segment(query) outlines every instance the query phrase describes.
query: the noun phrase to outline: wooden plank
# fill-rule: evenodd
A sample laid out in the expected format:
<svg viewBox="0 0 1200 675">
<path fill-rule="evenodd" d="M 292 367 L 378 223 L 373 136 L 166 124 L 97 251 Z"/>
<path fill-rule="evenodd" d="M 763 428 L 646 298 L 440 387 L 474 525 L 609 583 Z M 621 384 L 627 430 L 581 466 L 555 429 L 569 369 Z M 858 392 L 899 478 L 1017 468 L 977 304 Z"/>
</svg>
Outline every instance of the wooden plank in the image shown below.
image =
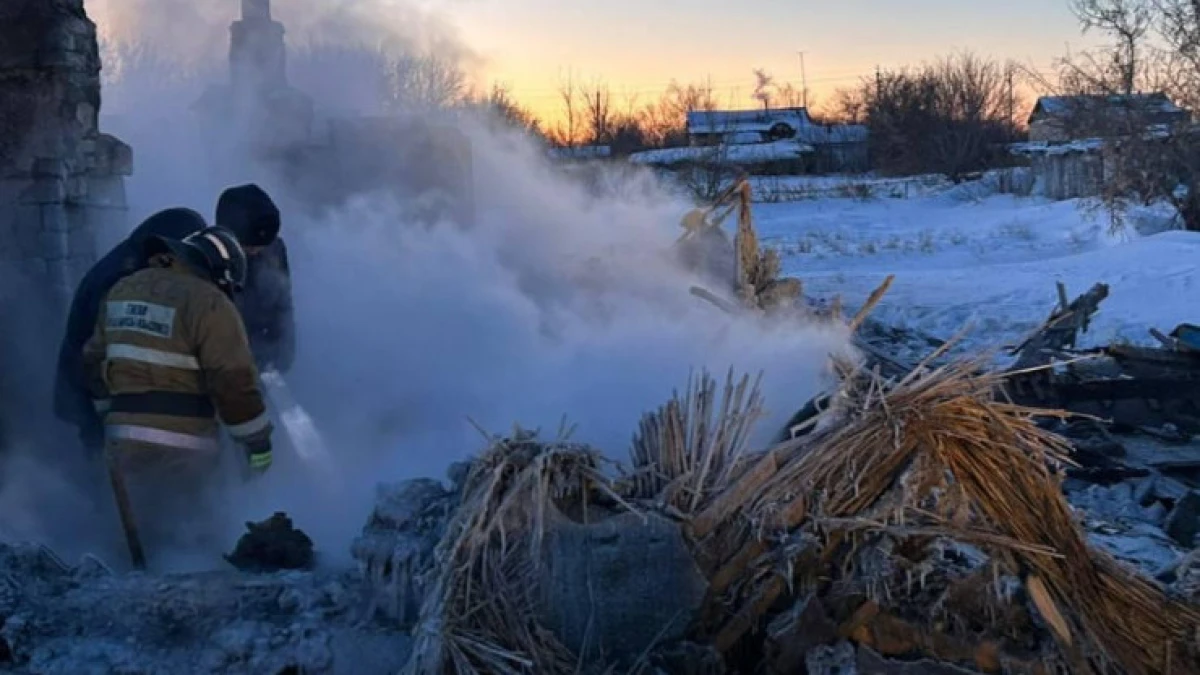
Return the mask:
<svg viewBox="0 0 1200 675">
<path fill-rule="evenodd" d="M 1060 400 L 1067 404 L 1085 401 L 1112 401 L 1128 399 L 1154 399 L 1159 401 L 1178 400 L 1200 400 L 1200 380 L 1194 380 L 1170 378 L 1134 378 L 1130 379 L 1110 379 L 1079 382 L 1066 382 L 1056 383 L 1054 388 Z"/>
<path fill-rule="evenodd" d="M 1098 306 L 1109 295 L 1109 287 L 1105 284 L 1095 284 L 1092 288 L 1067 305 L 1066 309 L 1056 308 L 1047 320 L 1042 329 L 1029 338 L 1019 349 L 1019 356 L 1012 370 L 1022 370 L 1039 367 L 1047 364 L 1051 353 L 1074 345 L 1078 332 L 1086 327 L 1092 315 L 1098 310 Z"/>
<path fill-rule="evenodd" d="M 1155 328 L 1149 329 L 1149 333 L 1166 348 L 1171 350 L 1175 350 L 1177 346 L 1175 340 L 1167 336 L 1157 329 Z"/>
<path fill-rule="evenodd" d="M 761 541 L 755 541 L 749 545 L 742 548 L 724 565 L 713 575 L 709 583 L 709 593 L 715 596 L 725 593 L 735 581 L 745 576 L 747 570 L 752 563 L 768 551 L 766 544 Z"/>
<path fill-rule="evenodd" d="M 725 522 L 737 511 L 749 503 L 766 482 L 770 480 L 777 472 L 779 468 L 775 449 L 766 453 L 751 469 L 747 471 L 715 499 L 700 513 L 691 519 L 686 527 L 693 540 L 700 540 L 707 536 L 721 524 Z"/>
<path fill-rule="evenodd" d="M 743 636 L 757 625 L 767 611 L 784 592 L 788 586 L 782 577 L 774 574 L 770 579 L 753 599 L 748 603 L 725 624 L 718 633 L 714 641 L 714 646 L 719 653 L 725 654 L 740 641 Z"/>
<path fill-rule="evenodd" d="M 1144 361 L 1163 364 L 1174 364 L 1182 368 L 1189 368 L 1200 369 L 1200 354 L 1166 349 L 1128 345 L 1111 345 L 1103 350 L 1105 354 L 1121 362 L 1130 361 Z"/>
<path fill-rule="evenodd" d="M 881 612 L 881 608 L 876 602 L 868 600 L 861 605 L 855 611 L 839 628 L 839 636 L 845 639 L 850 637 L 872 621 Z"/>
<path fill-rule="evenodd" d="M 893 378 L 902 377 L 912 372 L 916 365 L 907 363 L 887 354 L 859 337 L 855 336 L 852 340 L 854 346 L 868 355 L 868 363 L 875 363 L 881 365 L 881 374 L 886 378 Z"/>
<path fill-rule="evenodd" d="M 869 315 L 882 299 L 889 289 L 895 278 L 894 274 L 887 276 L 883 283 L 871 293 L 866 302 L 858 311 L 849 324 L 849 329 L 851 333 L 856 332 Z"/>
</svg>

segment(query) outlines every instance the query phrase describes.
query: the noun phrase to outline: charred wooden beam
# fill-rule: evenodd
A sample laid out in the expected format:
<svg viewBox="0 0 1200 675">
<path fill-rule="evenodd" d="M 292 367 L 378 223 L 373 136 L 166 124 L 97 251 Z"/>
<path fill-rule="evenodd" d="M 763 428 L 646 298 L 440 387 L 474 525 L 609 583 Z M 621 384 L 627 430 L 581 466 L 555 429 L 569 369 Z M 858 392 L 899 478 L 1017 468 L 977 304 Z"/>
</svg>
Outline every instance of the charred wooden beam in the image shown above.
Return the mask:
<svg viewBox="0 0 1200 675">
<path fill-rule="evenodd" d="M 1050 361 L 1051 353 L 1075 346 L 1079 331 L 1087 329 L 1091 317 L 1098 309 L 1099 304 L 1108 297 L 1109 288 L 1106 284 L 1098 283 L 1064 307 L 1060 301 L 1060 306 L 1053 311 L 1042 328 L 1014 350 L 1020 354 L 1013 369 L 1022 370 L 1045 365 Z M 1060 298 L 1065 296 L 1065 289 L 1060 284 L 1059 289 Z"/>
</svg>

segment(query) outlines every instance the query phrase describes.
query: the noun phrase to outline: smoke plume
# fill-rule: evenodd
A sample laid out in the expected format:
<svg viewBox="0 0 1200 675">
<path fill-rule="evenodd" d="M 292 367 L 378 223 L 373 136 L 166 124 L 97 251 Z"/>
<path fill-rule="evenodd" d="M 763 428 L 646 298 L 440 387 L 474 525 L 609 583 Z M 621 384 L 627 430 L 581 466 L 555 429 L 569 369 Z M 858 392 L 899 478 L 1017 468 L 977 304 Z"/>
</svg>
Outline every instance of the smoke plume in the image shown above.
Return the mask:
<svg viewBox="0 0 1200 675">
<path fill-rule="evenodd" d="M 845 334 L 834 330 L 733 320 L 687 293 L 696 280 L 676 266 L 667 254 L 689 204 L 648 175 L 610 177 L 602 194 L 567 176 L 528 138 L 464 116 L 454 118 L 471 140 L 478 221 L 472 228 L 414 223 L 409 205 L 391 194 L 365 193 L 333 211 L 314 214 L 301 209 L 286 180 L 248 159 L 237 167 L 214 170 L 204 164 L 205 139 L 187 124 L 186 106 L 214 79 L 224 77 L 226 28 L 238 9 L 232 0 L 93 0 L 88 7 L 107 41 L 138 57 L 111 69 L 103 111 L 113 132 L 135 147 L 136 167 L 129 185 L 131 225 L 151 211 L 182 204 L 210 215 L 220 188 L 253 179 L 270 189 L 284 211 L 283 234 L 291 252 L 298 335 L 298 363 L 287 379 L 300 403 L 310 412 L 341 467 L 346 488 L 331 497 L 295 462 L 283 456 L 266 480 L 240 489 L 227 516 L 231 538 L 243 522 L 286 509 L 334 562 L 341 558 L 369 512 L 374 483 L 441 474 L 450 463 L 480 451 L 482 440 L 467 418 L 498 434 L 517 423 L 553 434 L 564 416 L 579 427 L 575 437 L 623 460 L 640 414 L 662 404 L 695 370 L 765 372 L 764 391 L 771 415 L 759 428 L 766 435 L 822 387 L 828 354 L 846 348 Z M 379 54 L 408 49 L 437 54 L 472 76 L 481 64 L 443 16 L 416 4 L 373 0 L 358 2 L 277 2 L 276 18 L 286 23 L 293 53 L 341 54 L 340 58 L 291 58 L 290 79 L 329 111 L 363 108 L 371 102 L 378 73 L 359 67 Z"/>
</svg>

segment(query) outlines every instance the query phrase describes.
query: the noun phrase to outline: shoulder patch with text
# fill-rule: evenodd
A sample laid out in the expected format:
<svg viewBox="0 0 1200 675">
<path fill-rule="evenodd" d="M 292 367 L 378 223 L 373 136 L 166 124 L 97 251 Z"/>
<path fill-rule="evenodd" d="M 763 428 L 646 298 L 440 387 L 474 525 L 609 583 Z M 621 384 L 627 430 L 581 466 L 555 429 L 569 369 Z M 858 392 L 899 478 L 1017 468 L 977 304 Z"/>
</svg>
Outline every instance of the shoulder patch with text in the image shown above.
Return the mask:
<svg viewBox="0 0 1200 675">
<path fill-rule="evenodd" d="M 114 301 L 106 303 L 106 329 L 110 331 L 123 330 L 138 332 L 167 339 L 172 338 L 176 308 L 151 303 L 132 301 Z"/>
</svg>

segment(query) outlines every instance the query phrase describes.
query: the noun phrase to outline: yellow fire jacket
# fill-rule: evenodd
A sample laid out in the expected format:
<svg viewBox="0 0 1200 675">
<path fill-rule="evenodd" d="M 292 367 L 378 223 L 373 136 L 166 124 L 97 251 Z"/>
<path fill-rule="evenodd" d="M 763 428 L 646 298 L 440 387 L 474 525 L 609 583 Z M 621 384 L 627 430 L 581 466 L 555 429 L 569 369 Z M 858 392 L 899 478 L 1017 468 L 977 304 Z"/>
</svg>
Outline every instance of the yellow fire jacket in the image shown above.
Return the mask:
<svg viewBox="0 0 1200 675">
<path fill-rule="evenodd" d="M 156 266 L 137 272 L 114 285 L 103 303 L 94 333 L 84 348 L 84 365 L 93 398 L 104 419 L 109 440 L 137 442 L 200 451 L 218 449 L 218 419 L 241 443 L 269 438 L 272 429 L 244 326 L 235 306 L 220 289 L 179 262 L 166 267 Z"/>
</svg>

